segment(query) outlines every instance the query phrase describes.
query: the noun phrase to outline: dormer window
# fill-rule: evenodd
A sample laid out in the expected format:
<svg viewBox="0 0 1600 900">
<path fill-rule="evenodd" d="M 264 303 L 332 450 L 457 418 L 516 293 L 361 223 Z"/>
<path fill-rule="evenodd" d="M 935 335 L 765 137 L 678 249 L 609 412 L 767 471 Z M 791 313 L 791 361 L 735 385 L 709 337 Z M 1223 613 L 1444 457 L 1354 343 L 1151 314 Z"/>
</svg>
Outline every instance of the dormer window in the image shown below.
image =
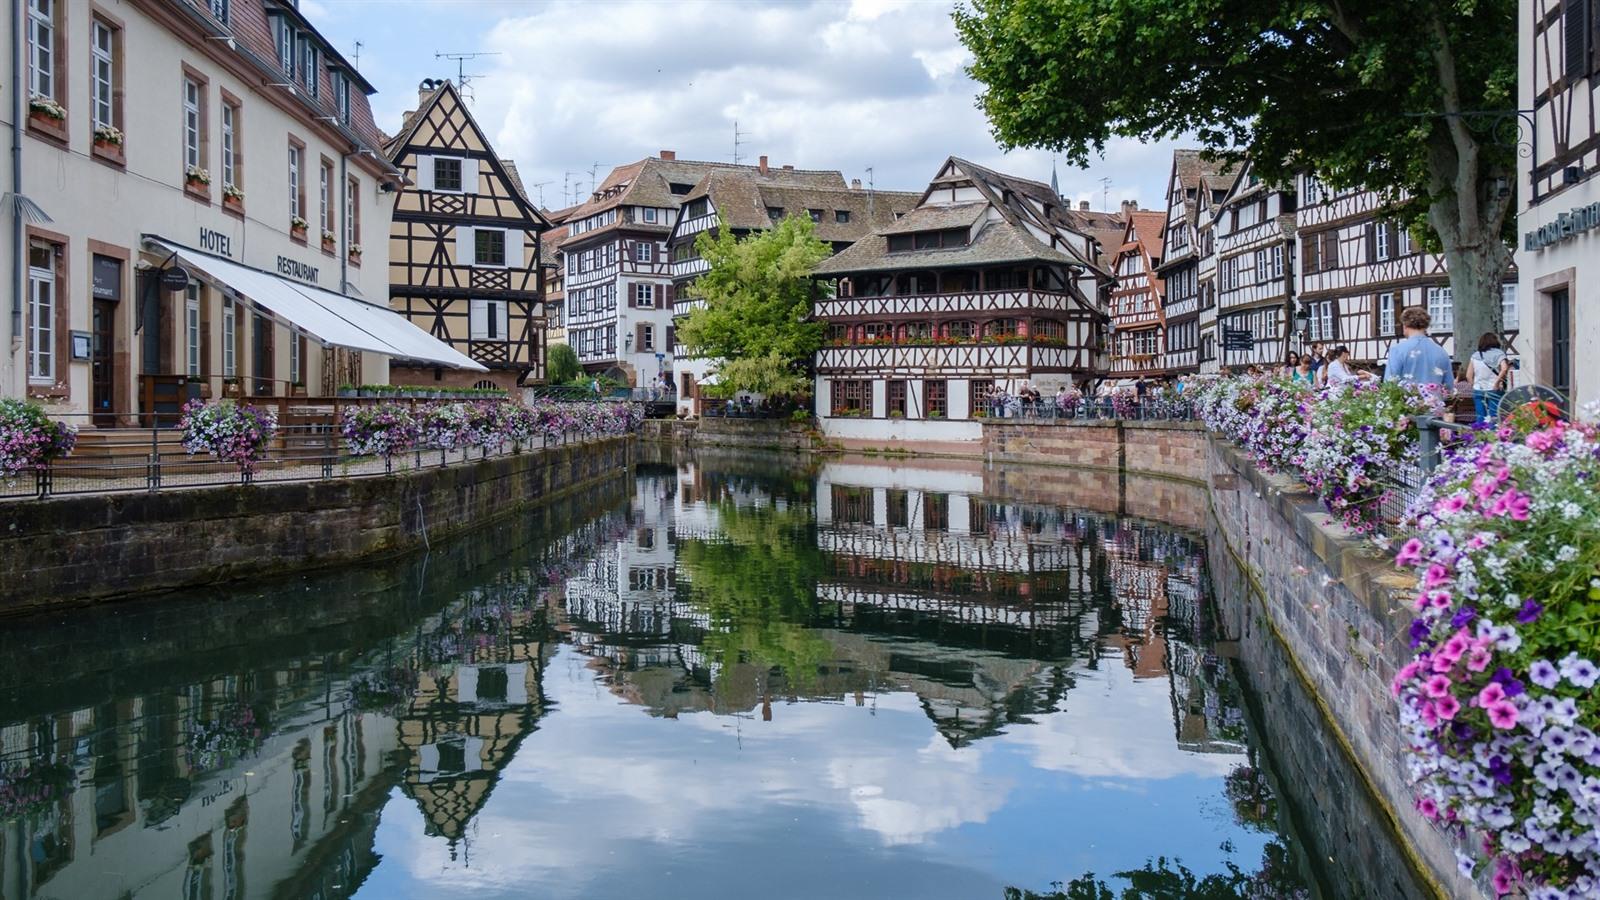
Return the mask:
<svg viewBox="0 0 1600 900">
<path fill-rule="evenodd" d="M 770 220 L 774 222 L 782 221 L 784 214 L 784 208 L 770 206 L 766 208 L 766 212 Z"/>
<path fill-rule="evenodd" d="M 216 20 L 225 26 L 229 24 L 230 4 L 230 0 L 209 0 L 208 5 L 210 11 Z"/>
<path fill-rule="evenodd" d="M 277 24 L 277 43 L 278 61 L 284 72 L 293 77 L 295 70 L 295 32 L 286 19 L 279 17 Z"/>
<path fill-rule="evenodd" d="M 968 242 L 968 233 L 966 229 L 959 228 L 928 231 L 924 231 L 890 235 L 888 239 L 888 251 L 892 253 L 926 250 L 951 249 L 966 246 Z"/>
<path fill-rule="evenodd" d="M 349 95 L 350 81 L 343 73 L 336 73 L 331 76 L 335 103 L 339 119 L 344 123 L 348 124 L 350 117 L 350 106 Z"/>
<path fill-rule="evenodd" d="M 302 37 L 301 42 L 301 66 L 300 79 L 305 86 L 311 99 L 317 99 L 319 92 L 319 84 L 317 60 L 319 54 L 314 42 L 308 37 Z"/>
<path fill-rule="evenodd" d="M 822 209 L 808 209 L 807 211 L 809 217 L 813 223 L 820 223 L 822 220 Z"/>
</svg>

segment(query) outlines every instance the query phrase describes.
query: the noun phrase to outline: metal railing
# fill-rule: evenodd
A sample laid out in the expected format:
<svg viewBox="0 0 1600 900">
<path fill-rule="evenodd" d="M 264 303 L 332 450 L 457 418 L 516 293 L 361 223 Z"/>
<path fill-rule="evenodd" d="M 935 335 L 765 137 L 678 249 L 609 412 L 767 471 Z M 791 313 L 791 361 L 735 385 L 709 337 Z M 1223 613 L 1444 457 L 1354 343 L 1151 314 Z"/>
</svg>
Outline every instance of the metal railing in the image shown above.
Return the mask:
<svg viewBox="0 0 1600 900">
<path fill-rule="evenodd" d="M 573 431 L 545 436 L 534 446 L 508 444 L 493 448 L 409 449 L 386 459 L 376 456 L 354 456 L 347 452 L 335 418 L 278 426 L 265 455 L 249 472 L 204 452 L 191 455 L 184 450 L 175 421 L 166 417 L 153 427 L 98 430 L 89 424 L 90 415 L 54 417 L 80 426 L 77 446 L 69 456 L 54 460 L 41 470 L 23 473 L 8 481 L 0 478 L 0 502 L 80 494 L 144 492 L 257 483 L 315 481 L 391 475 L 395 473 L 447 466 L 585 442 L 597 437 Z"/>
<path fill-rule="evenodd" d="M 1060 422 L 1095 420 L 1156 421 L 1193 421 L 1194 415 L 1192 403 L 1186 400 L 1156 399 L 1117 402 L 1107 398 L 1084 398 L 1073 404 L 1063 405 L 1048 396 L 1032 402 L 1008 395 L 1000 402 L 985 402 L 975 411 L 974 418 L 998 421 L 1021 419 L 1033 421 Z"/>
<path fill-rule="evenodd" d="M 1443 449 L 1454 435 L 1472 432 L 1471 426 L 1430 416 L 1417 416 L 1414 421 L 1418 428 L 1418 460 L 1415 464 L 1403 463 L 1386 472 L 1382 482 L 1386 490 L 1380 502 L 1380 513 L 1384 522 L 1397 522 L 1403 519 L 1433 473 L 1443 461 Z"/>
</svg>

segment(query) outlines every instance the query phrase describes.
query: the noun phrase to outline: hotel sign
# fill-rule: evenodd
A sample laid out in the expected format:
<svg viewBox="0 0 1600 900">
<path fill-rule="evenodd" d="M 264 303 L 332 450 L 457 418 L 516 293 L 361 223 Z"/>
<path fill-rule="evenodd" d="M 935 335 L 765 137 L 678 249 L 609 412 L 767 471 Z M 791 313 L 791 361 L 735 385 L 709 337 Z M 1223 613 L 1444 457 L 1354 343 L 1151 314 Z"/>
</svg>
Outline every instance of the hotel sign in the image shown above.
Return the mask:
<svg viewBox="0 0 1600 900">
<path fill-rule="evenodd" d="M 1584 232 L 1600 227 L 1600 202 L 1580 207 L 1575 207 L 1569 212 L 1559 214 L 1554 221 L 1524 234 L 1524 250 L 1529 251 L 1540 250 L 1550 245 L 1568 240 Z"/>
</svg>

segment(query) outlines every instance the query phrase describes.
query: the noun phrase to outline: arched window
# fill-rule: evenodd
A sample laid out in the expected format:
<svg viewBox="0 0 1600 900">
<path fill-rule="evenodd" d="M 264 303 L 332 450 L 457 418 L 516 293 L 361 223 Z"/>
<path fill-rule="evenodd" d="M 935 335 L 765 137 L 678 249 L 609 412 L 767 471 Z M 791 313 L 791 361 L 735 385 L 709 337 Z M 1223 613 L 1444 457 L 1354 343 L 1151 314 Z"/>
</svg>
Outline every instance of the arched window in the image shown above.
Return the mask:
<svg viewBox="0 0 1600 900">
<path fill-rule="evenodd" d="M 1006 317 L 992 320 L 984 324 L 984 336 L 990 338 L 1012 337 L 1025 333 L 1019 319 Z"/>
<path fill-rule="evenodd" d="M 1038 342 L 1065 342 L 1067 332 L 1065 324 L 1057 320 L 1043 319 L 1035 319 L 1032 324 L 1030 331 L 1033 338 Z"/>
<path fill-rule="evenodd" d="M 866 343 L 883 342 L 891 339 L 893 330 L 889 323 L 877 322 L 863 324 L 859 328 L 860 340 Z"/>
<path fill-rule="evenodd" d="M 845 344 L 849 342 L 850 332 L 849 326 L 838 323 L 833 323 L 828 326 L 825 339 L 828 344 L 835 345 Z"/>
</svg>

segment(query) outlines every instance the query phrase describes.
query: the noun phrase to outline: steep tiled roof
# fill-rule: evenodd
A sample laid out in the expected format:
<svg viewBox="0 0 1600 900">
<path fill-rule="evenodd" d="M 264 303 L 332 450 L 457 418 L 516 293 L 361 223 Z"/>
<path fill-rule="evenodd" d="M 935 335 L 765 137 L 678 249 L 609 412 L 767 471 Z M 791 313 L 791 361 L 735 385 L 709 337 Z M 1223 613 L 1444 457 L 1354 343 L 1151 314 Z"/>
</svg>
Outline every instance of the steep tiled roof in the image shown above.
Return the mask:
<svg viewBox="0 0 1600 900">
<path fill-rule="evenodd" d="M 959 248 L 888 253 L 886 235 L 870 234 L 819 265 L 816 271 L 817 275 L 838 275 L 878 271 L 964 267 L 1015 262 L 1044 261 L 1066 264 L 1081 264 L 1080 260 L 1058 250 L 1046 247 L 1022 227 L 1003 220 L 987 223 L 970 245 Z"/>
<path fill-rule="evenodd" d="M 921 195 L 907 192 L 870 191 L 842 186 L 843 178 L 839 177 L 839 186 L 815 187 L 763 176 L 757 170 L 745 171 L 718 170 L 708 174 L 681 200 L 685 203 L 708 196 L 722 223 L 734 230 L 758 230 L 770 227 L 774 219 L 772 210 L 780 210 L 779 216 L 804 215 L 810 210 L 820 210 L 822 214 L 814 229 L 815 236 L 822 240 L 836 243 L 853 242 L 875 228 L 883 227 L 894 221 L 896 214 L 902 214 L 915 207 Z M 839 211 L 848 213 L 848 222 L 838 222 Z"/>
<path fill-rule="evenodd" d="M 1150 210 L 1136 210 L 1131 213 L 1134 229 L 1140 241 L 1148 248 L 1154 248 L 1155 255 L 1160 255 L 1161 237 L 1165 225 L 1166 213 Z"/>
<path fill-rule="evenodd" d="M 264 79 L 282 80 L 285 76 L 278 62 L 276 41 L 267 8 L 271 5 L 274 15 L 284 15 L 293 20 L 297 29 L 316 35 L 323 63 L 318 68 L 316 97 L 302 88 L 285 94 L 304 109 L 308 117 L 337 118 L 333 80 L 335 68 L 351 77 L 348 125 L 340 127 L 376 153 L 384 147 L 384 134 L 376 127 L 367 95 L 376 90 L 291 3 L 262 0 L 235 0 L 229 5 L 229 22 L 224 26 L 211 16 L 205 4 L 173 0 L 165 0 L 166 4 L 192 20 L 205 23 L 205 27 L 226 33 L 233 40 L 208 42 L 208 51 L 236 54 L 260 71 Z M 389 168 L 389 162 L 379 153 L 378 164 Z"/>
<path fill-rule="evenodd" d="M 753 173 L 760 180 L 816 188 L 846 188 L 842 174 L 836 171 L 824 171 L 770 168 L 763 175 L 757 167 L 705 161 L 667 160 L 656 157 L 648 157 L 642 160 L 615 168 L 595 191 L 594 196 L 574 211 L 573 218 L 582 218 L 618 205 L 676 208 L 689 194 L 672 192 L 672 184 L 695 185 L 708 175 L 715 173 Z"/>
<path fill-rule="evenodd" d="M 990 205 L 984 201 L 972 201 L 945 205 L 929 205 L 914 209 L 880 231 L 885 234 L 902 233 L 961 228 L 969 228 L 983 217 Z"/>
</svg>

